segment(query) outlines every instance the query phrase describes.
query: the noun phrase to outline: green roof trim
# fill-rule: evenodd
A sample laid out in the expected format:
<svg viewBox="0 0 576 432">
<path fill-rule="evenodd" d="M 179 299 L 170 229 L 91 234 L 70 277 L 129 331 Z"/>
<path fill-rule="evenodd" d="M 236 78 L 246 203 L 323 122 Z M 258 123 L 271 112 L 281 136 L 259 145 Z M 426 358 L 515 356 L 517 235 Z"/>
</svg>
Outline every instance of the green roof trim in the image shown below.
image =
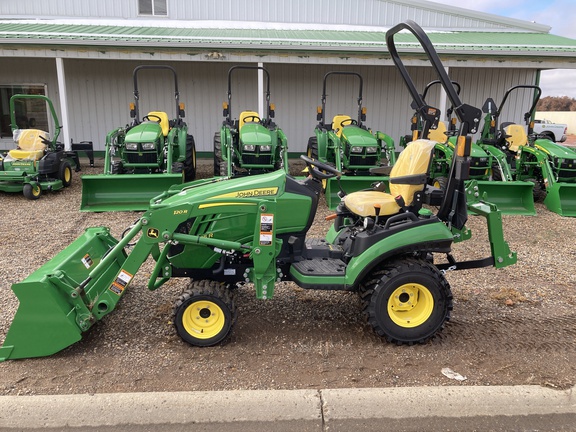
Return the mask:
<svg viewBox="0 0 576 432">
<path fill-rule="evenodd" d="M 69 24 L 29 23 L 2 21 L 0 25 L 0 43 L 14 45 L 65 45 L 86 47 L 93 46 L 180 48 L 204 48 L 264 50 L 274 49 L 289 50 L 329 50 L 363 52 L 387 52 L 384 31 L 312 30 L 295 30 L 198 28 Z M 528 32 L 448 31 L 428 30 L 428 35 L 439 53 L 469 53 L 530 55 L 535 53 L 559 56 L 576 56 L 576 40 L 544 33 Z M 394 37 L 399 51 L 420 51 L 420 46 L 410 33 L 399 33 Z"/>
</svg>

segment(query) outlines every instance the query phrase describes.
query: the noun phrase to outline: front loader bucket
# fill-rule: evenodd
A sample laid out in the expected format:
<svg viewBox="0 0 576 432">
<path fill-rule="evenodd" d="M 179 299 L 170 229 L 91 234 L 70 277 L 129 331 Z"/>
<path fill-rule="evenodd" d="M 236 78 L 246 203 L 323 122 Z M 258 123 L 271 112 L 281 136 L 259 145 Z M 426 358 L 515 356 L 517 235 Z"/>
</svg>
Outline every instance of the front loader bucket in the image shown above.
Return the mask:
<svg viewBox="0 0 576 432">
<path fill-rule="evenodd" d="M 118 242 L 110 235 L 107 228 L 89 228 L 89 229 L 65 249 L 21 282 L 13 285 L 12 289 L 19 301 L 19 306 L 0 351 L 0 361 L 51 355 L 82 339 L 82 333 L 89 329 L 99 316 L 111 312 L 114 308 L 119 296 L 109 292 L 110 285 L 116 277 L 126 256 L 123 251 L 102 274 L 83 290 L 77 289 L 100 260 Z M 100 291 L 96 292 L 97 285 Z"/>
<path fill-rule="evenodd" d="M 495 204 L 502 214 L 513 215 L 536 215 L 533 193 L 533 183 L 522 181 L 477 181 L 480 197 L 491 203 Z"/>
<path fill-rule="evenodd" d="M 120 174 L 86 175 L 82 176 L 82 192 L 81 211 L 95 212 L 118 211 L 144 211 L 148 209 L 150 200 L 168 189 L 173 185 L 182 183 L 184 177 L 180 174 Z"/>
<path fill-rule="evenodd" d="M 546 189 L 546 197 L 544 201 L 545 206 L 551 211 L 563 216 L 572 217 L 576 217 L 576 184 L 572 183 L 564 183 L 560 182 L 554 184 Z"/>
<path fill-rule="evenodd" d="M 341 176 L 339 180 L 336 178 L 331 178 L 327 180 L 325 192 L 326 201 L 329 209 L 333 210 L 337 207 L 341 200 L 341 199 L 338 195 L 341 189 L 347 194 L 358 191 L 368 189 L 376 182 L 384 182 L 386 186 L 386 191 L 388 191 L 388 176 Z"/>
</svg>

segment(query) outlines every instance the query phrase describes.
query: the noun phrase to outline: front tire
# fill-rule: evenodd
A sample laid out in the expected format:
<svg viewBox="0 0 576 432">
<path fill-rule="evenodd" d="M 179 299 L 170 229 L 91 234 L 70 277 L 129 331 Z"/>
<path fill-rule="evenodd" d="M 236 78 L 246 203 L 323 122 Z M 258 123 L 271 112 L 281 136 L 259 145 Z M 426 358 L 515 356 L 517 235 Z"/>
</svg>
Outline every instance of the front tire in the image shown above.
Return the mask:
<svg viewBox="0 0 576 432">
<path fill-rule="evenodd" d="M 364 312 L 368 322 L 376 333 L 390 342 L 401 344 L 425 343 L 436 335 L 444 326 L 445 322 L 449 320 L 451 311 L 453 307 L 453 299 L 449 285 L 441 272 L 431 264 L 423 260 L 407 258 L 389 263 L 368 277 L 367 282 L 362 285 L 361 292 L 364 304 Z"/>
<path fill-rule="evenodd" d="M 23 186 L 23 194 L 27 199 L 31 200 L 35 200 L 39 199 L 42 194 L 42 190 L 40 185 L 37 184 L 33 185 L 29 183 L 28 183 Z"/>
<path fill-rule="evenodd" d="M 179 297 L 174 306 L 173 319 L 178 335 L 186 342 L 194 346 L 200 346 L 204 347 L 218 344 L 228 336 L 237 318 L 237 311 L 234 299 L 234 293 L 226 286 L 214 281 L 191 281 L 187 290 Z"/>
</svg>

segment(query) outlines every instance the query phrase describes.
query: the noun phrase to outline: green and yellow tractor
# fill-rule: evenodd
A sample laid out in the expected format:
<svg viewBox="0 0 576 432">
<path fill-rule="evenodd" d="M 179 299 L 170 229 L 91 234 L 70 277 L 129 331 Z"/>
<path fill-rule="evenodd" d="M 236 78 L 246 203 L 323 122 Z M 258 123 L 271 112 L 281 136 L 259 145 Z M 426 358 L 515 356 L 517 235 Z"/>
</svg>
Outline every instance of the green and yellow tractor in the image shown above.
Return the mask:
<svg viewBox="0 0 576 432">
<path fill-rule="evenodd" d="M 12 134 L 16 146 L 17 147 L 0 156 L 0 191 L 21 193 L 30 200 L 36 200 L 46 191 L 55 191 L 71 185 L 72 181 L 72 169 L 77 167 L 78 156 L 75 152 L 65 150 L 64 145 L 58 142 L 61 126 L 52 103 L 50 99 L 42 95 L 16 94 L 10 98 L 9 104 Z M 24 104 L 39 101 L 46 104 L 53 121 L 54 133 L 51 139 L 48 132 L 29 125 L 19 125 L 17 117 L 17 104 Z"/>
<path fill-rule="evenodd" d="M 500 175 L 501 170 L 509 171 L 503 152 L 491 147 L 485 147 L 481 138 L 479 142 L 473 142 L 471 147 L 469 179 L 473 180 L 479 194 L 486 195 L 486 199 L 496 205 L 503 214 L 518 215 L 535 215 L 536 213 L 532 196 L 532 185 L 523 181 L 516 181 L 510 176 Z M 429 132 L 427 138 L 437 142 L 434 152 L 430 176 L 432 185 L 441 188 L 445 188 L 456 143 L 457 127 L 457 119 L 451 115 L 455 107 L 450 107 L 447 111 L 447 122 L 438 122 L 437 126 Z M 412 134 L 402 138 L 400 144 L 404 146 L 411 140 L 421 137 L 423 120 L 415 113 L 412 119 Z M 440 82 L 436 80 L 429 83 L 421 96 L 425 99 L 429 89 Z M 461 88 L 459 83 L 451 81 L 459 95 Z M 485 116 L 484 134 L 491 119 Z M 483 109 L 487 109 L 485 104 Z"/>
<path fill-rule="evenodd" d="M 325 196 L 329 208 L 334 209 L 340 201 L 340 196 L 342 192 L 348 193 L 366 188 L 376 181 L 386 181 L 381 177 L 387 175 L 396 159 L 395 146 L 393 139 L 385 133 L 378 131 L 374 134 L 363 124 L 366 120 L 366 108 L 362 107 L 363 78 L 359 73 L 343 71 L 334 71 L 324 74 L 321 104 L 317 110 L 317 118 L 319 122 L 314 131 L 315 135 L 309 138 L 307 146 L 307 156 L 311 158 L 332 166 L 344 175 L 338 180 L 332 179 L 324 181 L 325 187 Z M 358 79 L 357 118 L 353 118 L 346 114 L 335 114 L 330 121 L 326 121 L 327 79 L 336 75 L 350 76 Z"/>
<path fill-rule="evenodd" d="M 107 134 L 105 152 L 104 173 L 100 175 L 86 175 L 82 177 L 82 195 L 81 210 L 97 212 L 108 211 L 142 211 L 148 208 L 150 200 L 173 185 L 195 180 L 196 171 L 196 152 L 194 139 L 183 119 L 185 115 L 184 104 L 180 103 L 176 70 L 170 66 L 160 65 L 140 65 L 133 70 L 134 94 L 134 102 L 130 107 L 131 125 L 117 128 Z M 175 115 L 172 120 L 165 111 L 152 111 L 140 118 L 139 102 L 138 73 L 143 70 L 166 70 L 172 73 L 174 84 Z"/>
<path fill-rule="evenodd" d="M 531 194 L 522 201 L 537 201 L 543 198 L 544 205 L 550 210 L 563 216 L 576 217 L 576 151 L 568 147 L 551 141 L 548 135 L 539 136 L 534 131 L 534 113 L 542 91 L 537 85 L 516 85 L 507 90 L 499 106 L 490 98 L 485 102 L 483 110 L 486 114 L 481 138 L 478 143 L 489 153 L 493 155 L 497 163 L 492 167 L 493 178 L 497 183 L 506 182 L 526 185 Z M 523 90 L 533 92 L 533 100 L 529 110 L 524 115 L 524 125 L 511 122 L 501 122 L 501 116 L 509 96 L 513 92 Z M 504 192 L 499 192 L 498 187 L 485 182 L 481 187 L 481 193 L 487 192 L 487 199 L 498 204 L 506 205 L 506 201 L 515 200 L 514 195 Z M 490 187 L 489 192 L 484 189 Z"/>
<path fill-rule="evenodd" d="M 21 303 L 0 350 L 0 360 L 51 355 L 80 340 L 85 332 L 111 312 L 129 289 L 139 268 L 150 256 L 156 261 L 147 285 L 150 290 L 156 290 L 173 277 L 191 278 L 187 289 L 175 300 L 172 319 L 177 333 L 193 346 L 210 346 L 220 343 L 229 335 L 237 319 L 237 289 L 239 285 L 253 286 L 257 299 L 273 299 L 277 281 L 291 281 L 304 289 L 341 290 L 359 293 L 363 303 L 363 313 L 373 330 L 385 340 L 399 344 L 422 344 L 437 335 L 450 317 L 454 299 L 444 271 L 491 266 L 501 268 L 516 263 L 516 256 L 503 238 L 501 214 L 494 205 L 480 200 L 465 185 L 468 175 L 471 140 L 468 134 L 481 116 L 480 110 L 462 103 L 452 88 L 445 70 L 428 37 L 416 23 L 408 21 L 391 28 L 386 35 L 389 50 L 419 110 L 438 110 L 425 104 L 416 90 L 394 44 L 394 35 L 405 30 L 412 32 L 420 42 L 449 95 L 462 125 L 446 191 L 427 185 L 434 141 L 418 140 L 408 145 L 390 172 L 391 193 L 381 192 L 378 187 L 345 195 L 334 216 L 334 222 L 324 239 L 307 237 L 307 233 L 314 220 L 322 189 L 322 180 L 342 174 L 332 166 L 302 155 L 310 174 L 306 179 L 297 179 L 280 170 L 258 175 L 214 178 L 173 187 L 158 197 L 120 239 L 115 239 L 105 227 L 91 228 L 50 261 L 12 288 Z M 482 259 L 459 262 L 452 254 L 452 243 L 470 239 L 471 233 L 466 227 L 467 211 L 472 208 L 486 217 L 491 255 Z M 439 208 L 437 215 L 425 206 L 426 202 Z"/>
<path fill-rule="evenodd" d="M 275 106 L 270 103 L 270 74 L 265 68 L 258 66 L 233 66 L 228 73 L 228 83 L 227 102 L 223 102 L 223 114 L 225 118 L 219 131 L 214 134 L 214 176 L 231 176 L 260 174 L 280 169 L 288 173 L 288 148 L 287 139 L 284 133 L 273 120 L 275 116 Z M 234 120 L 232 116 L 232 77 L 234 72 L 242 69 L 255 70 L 261 70 L 266 76 L 266 88 L 265 92 L 267 117 L 261 117 L 258 112 L 251 110 L 245 110 L 240 112 L 238 119 Z"/>
</svg>

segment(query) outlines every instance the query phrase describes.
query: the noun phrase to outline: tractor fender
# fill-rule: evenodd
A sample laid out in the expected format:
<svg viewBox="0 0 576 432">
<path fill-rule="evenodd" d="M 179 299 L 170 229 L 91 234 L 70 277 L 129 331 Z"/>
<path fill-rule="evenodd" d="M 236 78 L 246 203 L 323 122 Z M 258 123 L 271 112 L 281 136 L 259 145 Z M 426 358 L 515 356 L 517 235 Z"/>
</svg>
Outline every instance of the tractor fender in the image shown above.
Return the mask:
<svg viewBox="0 0 576 432">
<path fill-rule="evenodd" d="M 63 156 L 63 150 L 58 152 L 49 152 L 39 161 L 38 168 L 38 174 L 50 174 L 57 173 Z"/>
<path fill-rule="evenodd" d="M 392 258 L 413 253 L 423 254 L 435 252 L 442 253 L 449 253 L 453 242 L 453 235 L 444 223 L 438 221 L 414 227 L 408 227 L 393 234 L 384 237 L 379 241 L 373 244 L 360 254 L 351 258 L 347 266 L 345 280 L 345 285 L 350 288 L 356 286 L 373 270 Z"/>
</svg>

